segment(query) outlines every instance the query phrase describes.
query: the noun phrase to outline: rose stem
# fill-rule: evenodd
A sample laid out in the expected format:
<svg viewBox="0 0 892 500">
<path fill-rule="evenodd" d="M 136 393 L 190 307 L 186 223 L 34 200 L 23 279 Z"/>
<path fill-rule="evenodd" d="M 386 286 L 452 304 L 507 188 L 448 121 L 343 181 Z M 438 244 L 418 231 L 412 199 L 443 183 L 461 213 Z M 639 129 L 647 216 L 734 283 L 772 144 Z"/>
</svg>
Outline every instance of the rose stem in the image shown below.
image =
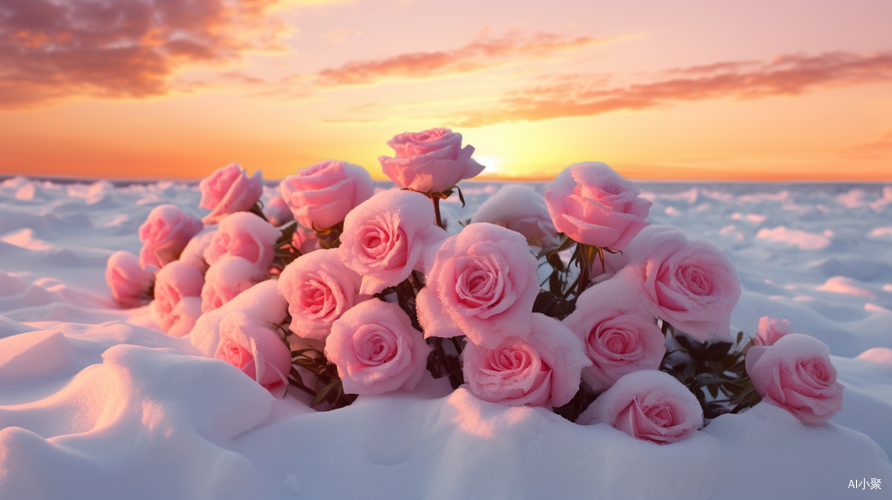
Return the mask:
<svg viewBox="0 0 892 500">
<path fill-rule="evenodd" d="M 437 225 L 442 228 L 445 229 L 441 219 L 439 204 L 440 199 L 434 195 L 431 199 L 432 199 L 435 211 L 436 221 Z"/>
<path fill-rule="evenodd" d="M 581 257 L 583 261 L 580 267 L 580 275 L 578 281 L 578 286 L 576 296 L 576 300 L 580 296 L 585 289 L 587 284 L 589 280 L 588 275 L 588 265 L 584 257 Z"/>
</svg>

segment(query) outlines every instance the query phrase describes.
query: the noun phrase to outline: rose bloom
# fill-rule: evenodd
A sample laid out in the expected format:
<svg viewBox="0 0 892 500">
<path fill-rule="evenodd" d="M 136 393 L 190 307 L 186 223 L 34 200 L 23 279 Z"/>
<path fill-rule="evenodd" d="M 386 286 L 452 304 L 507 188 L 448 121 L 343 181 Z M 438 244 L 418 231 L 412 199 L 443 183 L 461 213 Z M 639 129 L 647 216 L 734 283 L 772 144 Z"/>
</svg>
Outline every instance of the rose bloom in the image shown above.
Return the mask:
<svg viewBox="0 0 892 500">
<path fill-rule="evenodd" d="M 263 212 L 271 224 L 276 227 L 280 227 L 294 220 L 294 216 L 290 208 L 285 202 L 281 195 L 282 194 L 276 194 L 268 201 L 264 207 Z"/>
<path fill-rule="evenodd" d="M 173 327 L 182 321 L 193 322 L 200 315 L 201 302 L 200 297 L 204 279 L 199 271 L 185 263 L 179 261 L 175 261 L 168 264 L 157 273 L 154 290 L 154 299 L 150 305 L 151 312 L 153 318 L 165 332 L 174 334 L 178 336 L 186 334 L 192 327 L 185 331 L 185 326 L 181 325 L 172 332 Z M 182 300 L 187 297 L 194 297 L 196 301 L 189 301 L 187 309 L 176 309 Z M 194 305 L 197 300 L 197 315 Z"/>
<path fill-rule="evenodd" d="M 529 319 L 531 334 L 526 337 L 507 337 L 491 350 L 468 342 L 462 353 L 462 362 L 464 377 L 470 391 L 479 398 L 487 401 L 514 406 L 526 405 L 535 406 L 561 406 L 569 402 L 579 389 L 581 371 L 591 363 L 585 356 L 579 339 L 556 319 L 535 312 Z"/>
<path fill-rule="evenodd" d="M 520 233 L 526 238 L 529 245 L 541 248 L 552 248 L 560 245 L 560 241 L 543 197 L 528 187 L 520 185 L 509 184 L 504 186 L 494 195 L 486 200 L 479 208 L 471 219 L 471 223 L 487 222 L 502 226 Z"/>
<path fill-rule="evenodd" d="M 721 340 L 729 339 L 731 314 L 739 299 L 741 292 L 738 275 L 731 262 L 720 249 L 705 241 L 688 241 L 681 230 L 672 226 L 649 226 L 638 235 L 626 251 L 629 263 L 610 280 L 627 280 L 640 284 L 649 300 L 647 304 L 652 314 L 701 342 L 711 337 Z"/>
<path fill-rule="evenodd" d="M 228 302 L 245 290 L 268 278 L 267 272 L 259 268 L 254 264 L 241 257 L 231 256 L 222 258 L 210 267 L 205 277 L 205 282 L 201 292 L 202 303 L 201 310 L 205 313 L 216 309 Z"/>
<path fill-rule="evenodd" d="M 658 369 L 666 352 L 665 338 L 652 315 L 644 311 L 636 310 L 630 306 L 633 302 L 623 308 L 605 306 L 601 291 L 609 292 L 604 285 L 598 285 L 585 291 L 578 299 L 575 311 L 562 321 L 581 339 L 585 346 L 585 353 L 593 364 L 583 371 L 582 377 L 591 388 L 596 390 L 608 388 L 624 375 L 635 371 L 649 369 Z"/>
<path fill-rule="evenodd" d="M 428 198 L 418 193 L 394 189 L 378 193 L 358 206 L 346 216 L 338 254 L 345 264 L 362 276 L 361 294 L 375 294 L 406 279 L 413 270 L 424 271 L 422 257 L 426 248 L 445 239 L 449 235 L 436 225 L 433 206 Z"/>
<path fill-rule="evenodd" d="M 394 182 L 404 188 L 423 193 L 441 193 L 455 186 L 460 180 L 475 177 L 483 171 L 484 167 L 471 158 L 475 148 L 469 145 L 461 148 L 462 136 L 445 128 L 435 128 L 415 133 L 405 133 L 394 136 L 387 144 L 395 151 L 396 157 L 379 156 L 383 172 Z"/>
<path fill-rule="evenodd" d="M 381 394 L 399 389 L 412 390 L 422 380 L 431 348 L 424 342 L 422 333 L 414 329 L 408 316 L 398 304 L 388 303 L 373 299 L 356 305 L 334 322 L 325 345 L 326 358 L 336 365 L 346 393 L 369 396 Z"/>
<path fill-rule="evenodd" d="M 605 423 L 635 438 L 661 444 L 669 444 L 690 438 L 703 424 L 703 416 L 702 409 L 696 397 L 680 382 L 669 374 L 655 370 L 641 370 L 624 375 L 609 389 L 599 396 L 577 421 L 577 423 Z"/>
<path fill-rule="evenodd" d="M 286 177 L 280 184 L 281 195 L 299 223 L 310 229 L 325 230 L 343 221 L 347 214 L 356 206 L 371 197 L 374 192 L 374 187 L 369 173 L 362 167 L 341 161 L 326 160 L 300 170 L 294 175 Z"/>
<path fill-rule="evenodd" d="M 196 218 L 183 212 L 179 207 L 169 204 L 164 204 L 156 207 L 150 212 L 147 219 L 139 228 L 139 239 L 143 244 L 139 260 L 143 268 L 150 266 L 161 268 L 168 263 L 178 258 L 190 240 L 204 228 L 203 224 Z"/>
<path fill-rule="evenodd" d="M 219 169 L 199 183 L 199 188 L 202 194 L 199 207 L 211 210 L 202 220 L 205 224 L 215 224 L 230 214 L 250 210 L 262 195 L 262 172 L 257 170 L 252 177 L 248 178 L 245 171 L 235 162 Z"/>
<path fill-rule="evenodd" d="M 200 271 L 203 274 L 207 272 L 209 266 L 204 257 L 204 252 L 211 243 L 217 230 L 217 226 L 205 226 L 204 230 L 193 237 L 187 244 L 180 256 L 179 260 L 186 263 Z"/>
<path fill-rule="evenodd" d="M 244 258 L 261 269 L 268 269 L 274 258 L 275 251 L 274 246 L 277 240 L 281 236 L 281 232 L 266 221 L 253 213 L 241 212 L 228 216 L 222 220 L 209 245 L 204 252 L 205 261 L 212 265 L 225 256 L 236 256 Z"/>
<path fill-rule="evenodd" d="M 288 303 L 288 310 L 292 317 L 289 329 L 300 337 L 316 340 L 325 340 L 329 335 L 332 324 L 359 301 L 357 296 L 361 280 L 359 275 L 345 266 L 339 256 L 337 249 L 324 249 L 300 257 L 285 267 L 278 280 L 278 290 Z"/>
<path fill-rule="evenodd" d="M 536 260 L 529 250 L 524 237 L 518 233 L 502 227 L 487 223 L 469 224 L 460 233 L 445 240 L 437 253 L 426 279 L 426 285 L 417 295 L 417 313 L 426 337 L 453 337 L 466 334 L 470 342 L 493 349 L 510 336 L 527 336 L 530 331 L 529 320 L 533 304 L 539 291 Z"/>
<path fill-rule="evenodd" d="M 284 397 L 288 384 L 287 378 L 292 366 L 291 352 L 276 332 L 264 326 L 253 323 L 246 314 L 239 312 L 231 312 L 220 323 L 220 341 L 213 357 L 223 360 L 239 369 L 269 391 L 276 397 L 280 398 Z"/>
<path fill-rule="evenodd" d="M 793 332 L 790 327 L 789 321 L 785 319 L 776 319 L 766 316 L 762 316 L 759 321 L 757 334 L 753 339 L 755 345 L 760 346 L 770 346 L 776 343 L 782 337 Z"/>
<path fill-rule="evenodd" d="M 653 203 L 640 197 L 641 191 L 634 183 L 623 178 L 605 164 L 596 162 L 573 164 L 562 171 L 553 181 L 546 192 L 544 198 L 555 228 L 577 242 L 588 245 L 621 251 L 648 223 L 644 221 Z"/>
<path fill-rule="evenodd" d="M 143 296 L 147 297 L 147 293 L 152 283 L 152 275 L 141 267 L 138 257 L 130 252 L 122 251 L 116 251 L 109 257 L 105 274 L 106 281 L 116 302 L 123 307 L 137 307 L 141 305 Z"/>
<path fill-rule="evenodd" d="M 844 386 L 837 381 L 837 373 L 830 360 L 828 347 L 822 342 L 808 335 L 791 333 L 780 338 L 771 347 L 759 346 L 752 347 L 748 352 L 746 359 L 746 368 L 754 386 L 765 402 L 788 410 L 805 424 L 814 426 L 824 424 L 842 409 L 843 392 Z"/>
</svg>

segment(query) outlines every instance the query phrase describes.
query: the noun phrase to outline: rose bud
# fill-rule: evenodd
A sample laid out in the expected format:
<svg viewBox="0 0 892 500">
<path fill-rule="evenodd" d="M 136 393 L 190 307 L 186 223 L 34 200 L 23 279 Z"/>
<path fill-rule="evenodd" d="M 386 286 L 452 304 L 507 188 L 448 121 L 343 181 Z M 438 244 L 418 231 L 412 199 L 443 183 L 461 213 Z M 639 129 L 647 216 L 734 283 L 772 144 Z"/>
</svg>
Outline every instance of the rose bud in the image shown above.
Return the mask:
<svg viewBox="0 0 892 500">
<path fill-rule="evenodd" d="M 205 227 L 197 218 L 183 212 L 179 207 L 169 204 L 164 204 L 156 207 L 150 212 L 148 218 L 139 228 L 139 239 L 143 243 L 139 259 L 143 269 L 150 266 L 161 268 L 171 261 L 177 260 L 189 241 Z"/>
<path fill-rule="evenodd" d="M 268 278 L 267 272 L 243 258 L 235 256 L 223 257 L 210 267 L 205 277 L 205 282 L 201 292 L 202 304 L 201 308 L 202 312 L 208 312 L 216 309 L 228 302 L 245 290 Z"/>
<path fill-rule="evenodd" d="M 412 390 L 422 380 L 431 348 L 424 342 L 422 333 L 414 329 L 408 316 L 398 305 L 374 299 L 356 305 L 334 322 L 325 345 L 326 358 L 336 365 L 346 393 L 368 396 L 381 394 L 399 389 Z"/>
<path fill-rule="evenodd" d="M 455 186 L 460 180 L 475 177 L 483 171 L 484 167 L 471 158 L 475 148 L 469 145 L 461 148 L 462 135 L 445 128 L 435 128 L 415 133 L 405 133 L 394 136 L 387 144 L 395 151 L 396 157 L 382 156 L 378 158 L 384 174 L 401 187 L 422 193 L 441 193 Z"/>
<path fill-rule="evenodd" d="M 141 306 L 142 297 L 147 297 L 146 293 L 152 283 L 152 275 L 141 267 L 137 255 L 124 251 L 117 251 L 109 257 L 105 274 L 106 281 L 116 302 L 123 307 L 129 308 Z"/>
<path fill-rule="evenodd" d="M 529 245 L 542 249 L 560 246 L 560 241 L 543 197 L 528 187 L 520 185 L 508 185 L 504 186 L 494 195 L 485 201 L 479 208 L 471 219 L 471 223 L 486 222 L 502 226 L 520 233 L 526 238 Z"/>
<path fill-rule="evenodd" d="M 341 161 L 327 160 L 300 170 L 294 175 L 286 177 L 280 184 L 281 194 L 285 202 L 290 208 L 296 220 L 305 227 L 319 231 L 327 229 L 340 223 L 353 208 L 372 196 L 374 187 L 370 174 L 362 167 Z"/>
<path fill-rule="evenodd" d="M 230 214 L 250 210 L 260 198 L 262 194 L 262 172 L 257 170 L 252 177 L 248 178 L 245 171 L 235 162 L 219 169 L 199 183 L 199 188 L 202 194 L 199 207 L 211 210 L 201 221 L 206 224 L 215 224 Z"/>
<path fill-rule="evenodd" d="M 294 216 L 290 208 L 285 202 L 281 195 L 282 194 L 276 194 L 266 203 L 263 209 L 263 213 L 271 224 L 276 227 L 280 227 L 294 220 Z"/>
<path fill-rule="evenodd" d="M 214 234 L 209 245 L 204 252 L 205 261 L 211 266 L 225 256 L 236 256 L 244 258 L 261 269 L 268 269 L 274 258 L 275 254 L 274 246 L 277 240 L 281 236 L 281 232 L 266 221 L 253 213 L 241 212 L 228 216 L 220 222 L 218 229 Z"/>
<path fill-rule="evenodd" d="M 555 227 L 560 232 L 577 242 L 587 245 L 621 251 L 648 223 L 644 221 L 653 203 L 640 197 L 641 191 L 634 183 L 623 178 L 603 163 L 591 162 L 570 165 L 555 178 L 543 196 Z"/>
<path fill-rule="evenodd" d="M 824 424 L 842 409 L 843 393 L 844 386 L 837 381 L 837 373 L 831 362 L 829 348 L 822 342 L 808 335 L 791 333 L 783 336 L 770 347 L 758 346 L 753 347 L 748 351 L 746 359 L 746 369 L 756 390 L 762 397 L 764 402 L 786 409 L 807 425 L 815 426 Z"/>
<path fill-rule="evenodd" d="M 790 327 L 789 321 L 785 319 L 776 319 L 766 316 L 762 316 L 759 321 L 757 334 L 753 339 L 754 344 L 758 346 L 769 346 L 773 345 L 782 337 L 793 332 Z"/>
<path fill-rule="evenodd" d="M 150 305 L 152 316 L 164 332 L 179 336 L 184 335 L 191 330 L 190 321 L 193 325 L 195 320 L 201 313 L 201 302 L 200 297 L 204 279 L 199 271 L 185 263 L 179 261 L 175 261 L 168 264 L 157 273 L 154 290 L 154 299 Z M 187 297 L 195 298 L 178 309 L 180 302 Z"/>
<path fill-rule="evenodd" d="M 226 315 L 220 323 L 220 341 L 213 357 L 223 360 L 239 369 L 273 394 L 276 398 L 283 398 L 288 385 L 287 378 L 292 366 L 291 352 L 276 332 L 264 326 L 253 323 L 245 313 L 233 312 Z"/>
</svg>

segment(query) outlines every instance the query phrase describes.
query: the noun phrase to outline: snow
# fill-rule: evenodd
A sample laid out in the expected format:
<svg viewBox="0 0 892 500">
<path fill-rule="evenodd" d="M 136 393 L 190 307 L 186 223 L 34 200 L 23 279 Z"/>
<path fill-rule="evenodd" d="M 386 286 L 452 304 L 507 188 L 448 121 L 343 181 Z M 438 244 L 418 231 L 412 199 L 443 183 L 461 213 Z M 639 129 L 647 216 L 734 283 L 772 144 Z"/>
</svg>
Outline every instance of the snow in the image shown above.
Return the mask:
<svg viewBox="0 0 892 500">
<path fill-rule="evenodd" d="M 118 309 L 104 280 L 105 261 L 116 249 L 139 253 L 138 228 L 153 207 L 169 202 L 200 218 L 196 186 L 167 182 L 117 187 L 108 182 L 62 184 L 16 177 L 0 182 L 0 498 L 264 499 L 329 498 L 658 498 L 663 499 L 842 498 L 851 480 L 881 478 L 883 489 L 868 496 L 887 499 L 892 482 L 892 294 L 892 186 L 872 184 L 734 184 L 640 183 L 646 197 L 654 203 L 649 221 L 679 225 L 691 239 L 703 238 L 723 249 L 740 274 L 743 295 L 731 318 L 733 327 L 754 335 L 761 315 L 789 319 L 792 331 L 809 334 L 828 344 L 844 393 L 843 409 L 826 425 L 808 428 L 784 410 L 763 403 L 742 414 L 721 416 L 688 440 L 663 446 L 634 439 L 604 424 L 577 425 L 541 408 L 499 406 L 426 376 L 414 391 L 359 398 L 352 406 L 319 414 L 298 390 L 279 400 L 231 365 L 206 357 L 224 310 L 243 305 L 264 318 L 281 319 L 285 304 L 269 286 L 198 319 L 204 336 L 176 338 L 159 332 L 148 308 Z M 464 210 L 455 195 L 442 203 L 452 235 L 499 186 L 465 181 L 462 187 L 468 205 Z M 528 185 L 542 194 L 543 184 Z"/>
</svg>

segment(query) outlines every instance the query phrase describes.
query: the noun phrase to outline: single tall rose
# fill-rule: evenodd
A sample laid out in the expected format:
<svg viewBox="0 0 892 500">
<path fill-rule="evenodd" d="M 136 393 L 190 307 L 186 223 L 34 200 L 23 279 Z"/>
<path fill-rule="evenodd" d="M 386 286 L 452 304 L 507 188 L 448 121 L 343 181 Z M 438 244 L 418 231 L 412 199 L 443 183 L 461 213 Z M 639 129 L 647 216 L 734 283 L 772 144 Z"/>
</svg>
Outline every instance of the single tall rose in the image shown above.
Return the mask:
<svg viewBox="0 0 892 500">
<path fill-rule="evenodd" d="M 661 444 L 669 444 L 690 438 L 703 424 L 703 416 L 702 409 L 697 399 L 690 390 L 671 375 L 657 370 L 643 370 L 630 373 L 622 377 L 609 389 L 598 397 L 580 417 L 576 423 L 605 423 L 635 438 Z"/>
<path fill-rule="evenodd" d="M 281 194 L 276 194 L 266 203 L 263 209 L 263 213 L 271 224 L 276 227 L 280 227 L 294 220 L 294 215 L 289 207 L 285 202 Z"/>
<path fill-rule="evenodd" d="M 829 348 L 822 342 L 808 335 L 791 333 L 779 338 L 771 347 L 759 346 L 752 347 L 748 352 L 746 359 L 746 368 L 754 386 L 765 402 L 788 410 L 805 424 L 814 426 L 824 424 L 842 409 L 843 393 L 844 386 L 837 381 L 837 373 L 831 362 Z"/>
<path fill-rule="evenodd" d="M 426 248 L 445 239 L 448 235 L 444 230 L 436 226 L 433 206 L 428 198 L 418 193 L 394 189 L 378 193 L 358 206 L 346 216 L 338 254 L 345 264 L 362 276 L 361 294 L 375 294 L 390 286 L 394 286 L 406 279 L 413 270 L 424 271 L 422 257 Z"/>
<path fill-rule="evenodd" d="M 396 152 L 396 157 L 379 156 L 383 172 L 394 182 L 404 188 L 423 193 L 441 193 L 455 186 L 460 180 L 474 177 L 482 172 L 484 167 L 471 158 L 475 148 L 469 145 L 461 147 L 462 135 L 445 128 L 435 128 L 420 132 L 398 134 L 386 143 Z"/>
<path fill-rule="evenodd" d="M 549 248 L 556 247 L 561 243 L 543 197 L 528 187 L 520 185 L 509 184 L 504 186 L 494 195 L 485 201 L 479 208 L 471 219 L 471 223 L 487 222 L 502 226 L 520 233 L 525 237 L 530 245 L 542 248 Z"/>
<path fill-rule="evenodd" d="M 154 299 L 150 306 L 153 318 L 165 332 L 178 336 L 188 333 L 200 313 L 201 303 L 200 297 L 204 279 L 199 271 L 185 263 L 179 261 L 175 261 L 168 264 L 157 273 L 154 290 Z M 181 302 L 190 296 L 194 300 L 186 301 L 181 307 Z"/>
<path fill-rule="evenodd" d="M 217 309 L 247 289 L 268 278 L 267 272 L 259 268 L 254 264 L 241 257 L 230 256 L 222 258 L 209 268 L 205 277 L 205 282 L 201 291 L 202 304 L 201 309 L 203 313 Z"/>
<path fill-rule="evenodd" d="M 753 339 L 755 345 L 760 346 L 769 346 L 773 345 L 782 337 L 793 332 L 790 327 L 789 321 L 785 319 L 776 319 L 766 316 L 760 317 L 758 327 L 758 331 L 756 335 Z"/>
<path fill-rule="evenodd" d="M 106 281 L 116 302 L 123 307 L 129 308 L 141 306 L 143 297 L 148 297 L 146 293 L 152 283 L 152 275 L 141 267 L 138 256 L 125 251 L 117 251 L 109 257 L 105 274 Z"/>
<path fill-rule="evenodd" d="M 424 341 L 421 333 L 413 328 L 410 319 L 398 304 L 387 303 L 374 299 L 357 305 L 345 313 L 333 324 L 325 345 L 325 357 L 337 367 L 345 393 L 365 395 L 377 395 L 400 389 L 413 390 L 423 377 L 430 349 Z"/>
<path fill-rule="evenodd" d="M 148 218 L 139 228 L 139 238 L 143 245 L 140 254 L 140 263 L 144 269 L 149 266 L 161 268 L 169 262 L 177 260 L 191 238 L 202 230 L 204 226 L 197 218 L 183 212 L 179 207 L 169 204 L 164 204 L 156 207 L 150 212 Z"/>
<path fill-rule="evenodd" d="M 577 242 L 588 245 L 615 250 L 622 250 L 648 223 L 644 221 L 653 203 L 640 197 L 641 191 L 634 183 L 623 178 L 605 164 L 597 162 L 571 164 L 555 178 L 546 192 L 544 198 L 555 228 Z"/>
<path fill-rule="evenodd" d="M 369 173 L 362 167 L 341 161 L 326 160 L 300 170 L 294 175 L 286 177 L 280 184 L 281 194 L 285 202 L 290 208 L 298 222 L 310 229 L 319 230 L 327 229 L 343 221 L 347 214 L 356 206 L 371 197 L 374 192 L 374 187 Z"/>
<path fill-rule="evenodd" d="M 219 169 L 199 183 L 199 188 L 202 194 L 199 207 L 211 210 L 201 221 L 206 224 L 215 224 L 230 214 L 250 210 L 262 195 L 262 172 L 257 170 L 252 177 L 248 178 L 245 171 L 235 162 Z"/>
<path fill-rule="evenodd" d="M 288 310 L 292 317 L 289 329 L 300 337 L 316 340 L 325 340 L 329 335 L 333 323 L 360 300 L 357 296 L 361 280 L 360 276 L 345 266 L 339 256 L 337 249 L 326 249 L 312 252 L 297 259 L 285 267 L 278 280 L 278 289 L 288 302 Z"/>
<path fill-rule="evenodd" d="M 274 258 L 275 254 L 274 246 L 277 240 L 281 236 L 281 232 L 266 221 L 253 213 L 241 212 L 228 216 L 220 222 L 218 229 L 214 234 L 209 245 L 204 252 L 205 261 L 211 266 L 225 256 L 236 256 L 244 258 L 263 270 L 268 269 Z"/>
<path fill-rule="evenodd" d="M 604 283 L 589 289 L 582 293 L 577 302 L 575 311 L 562 321 L 584 342 L 586 354 L 593 364 L 583 371 L 583 380 L 596 390 L 609 388 L 622 376 L 635 371 L 658 369 L 666 352 L 665 338 L 652 315 L 643 310 L 636 310 L 635 301 L 624 296 L 625 305 L 615 304 L 605 305 L 611 299 L 604 296 L 608 283 Z"/>
<path fill-rule="evenodd" d="M 426 279 L 426 285 L 417 295 L 417 313 L 426 337 L 451 337 L 466 335 L 472 343 L 493 349 L 510 336 L 529 336 L 532 307 L 539 291 L 536 259 L 528 249 L 525 238 L 517 232 L 488 223 L 469 224 L 460 233 L 445 240 L 437 253 Z"/>
<path fill-rule="evenodd" d="M 556 319 L 535 312 L 529 319 L 531 333 L 526 337 L 507 337 L 491 350 L 471 343 L 466 344 L 462 357 L 464 378 L 471 392 L 481 399 L 492 402 L 515 406 L 525 405 L 536 406 L 561 406 L 569 402 L 579 389 L 581 371 L 591 363 L 585 356 L 579 339 Z"/>
<path fill-rule="evenodd" d="M 288 384 L 287 378 L 292 366 L 291 352 L 276 332 L 264 326 L 255 323 L 243 312 L 231 312 L 220 323 L 220 341 L 213 357 L 223 360 L 239 369 L 269 391 L 276 397 L 280 398 L 284 397 Z"/>
<path fill-rule="evenodd" d="M 738 275 L 731 262 L 720 249 L 705 241 L 688 241 L 681 229 L 670 226 L 651 226 L 641 231 L 626 251 L 629 263 L 610 280 L 627 280 L 641 285 L 648 299 L 646 303 L 652 314 L 700 341 L 710 338 L 725 340 L 729 338 L 731 314 L 739 299 L 741 292 Z"/>
</svg>

